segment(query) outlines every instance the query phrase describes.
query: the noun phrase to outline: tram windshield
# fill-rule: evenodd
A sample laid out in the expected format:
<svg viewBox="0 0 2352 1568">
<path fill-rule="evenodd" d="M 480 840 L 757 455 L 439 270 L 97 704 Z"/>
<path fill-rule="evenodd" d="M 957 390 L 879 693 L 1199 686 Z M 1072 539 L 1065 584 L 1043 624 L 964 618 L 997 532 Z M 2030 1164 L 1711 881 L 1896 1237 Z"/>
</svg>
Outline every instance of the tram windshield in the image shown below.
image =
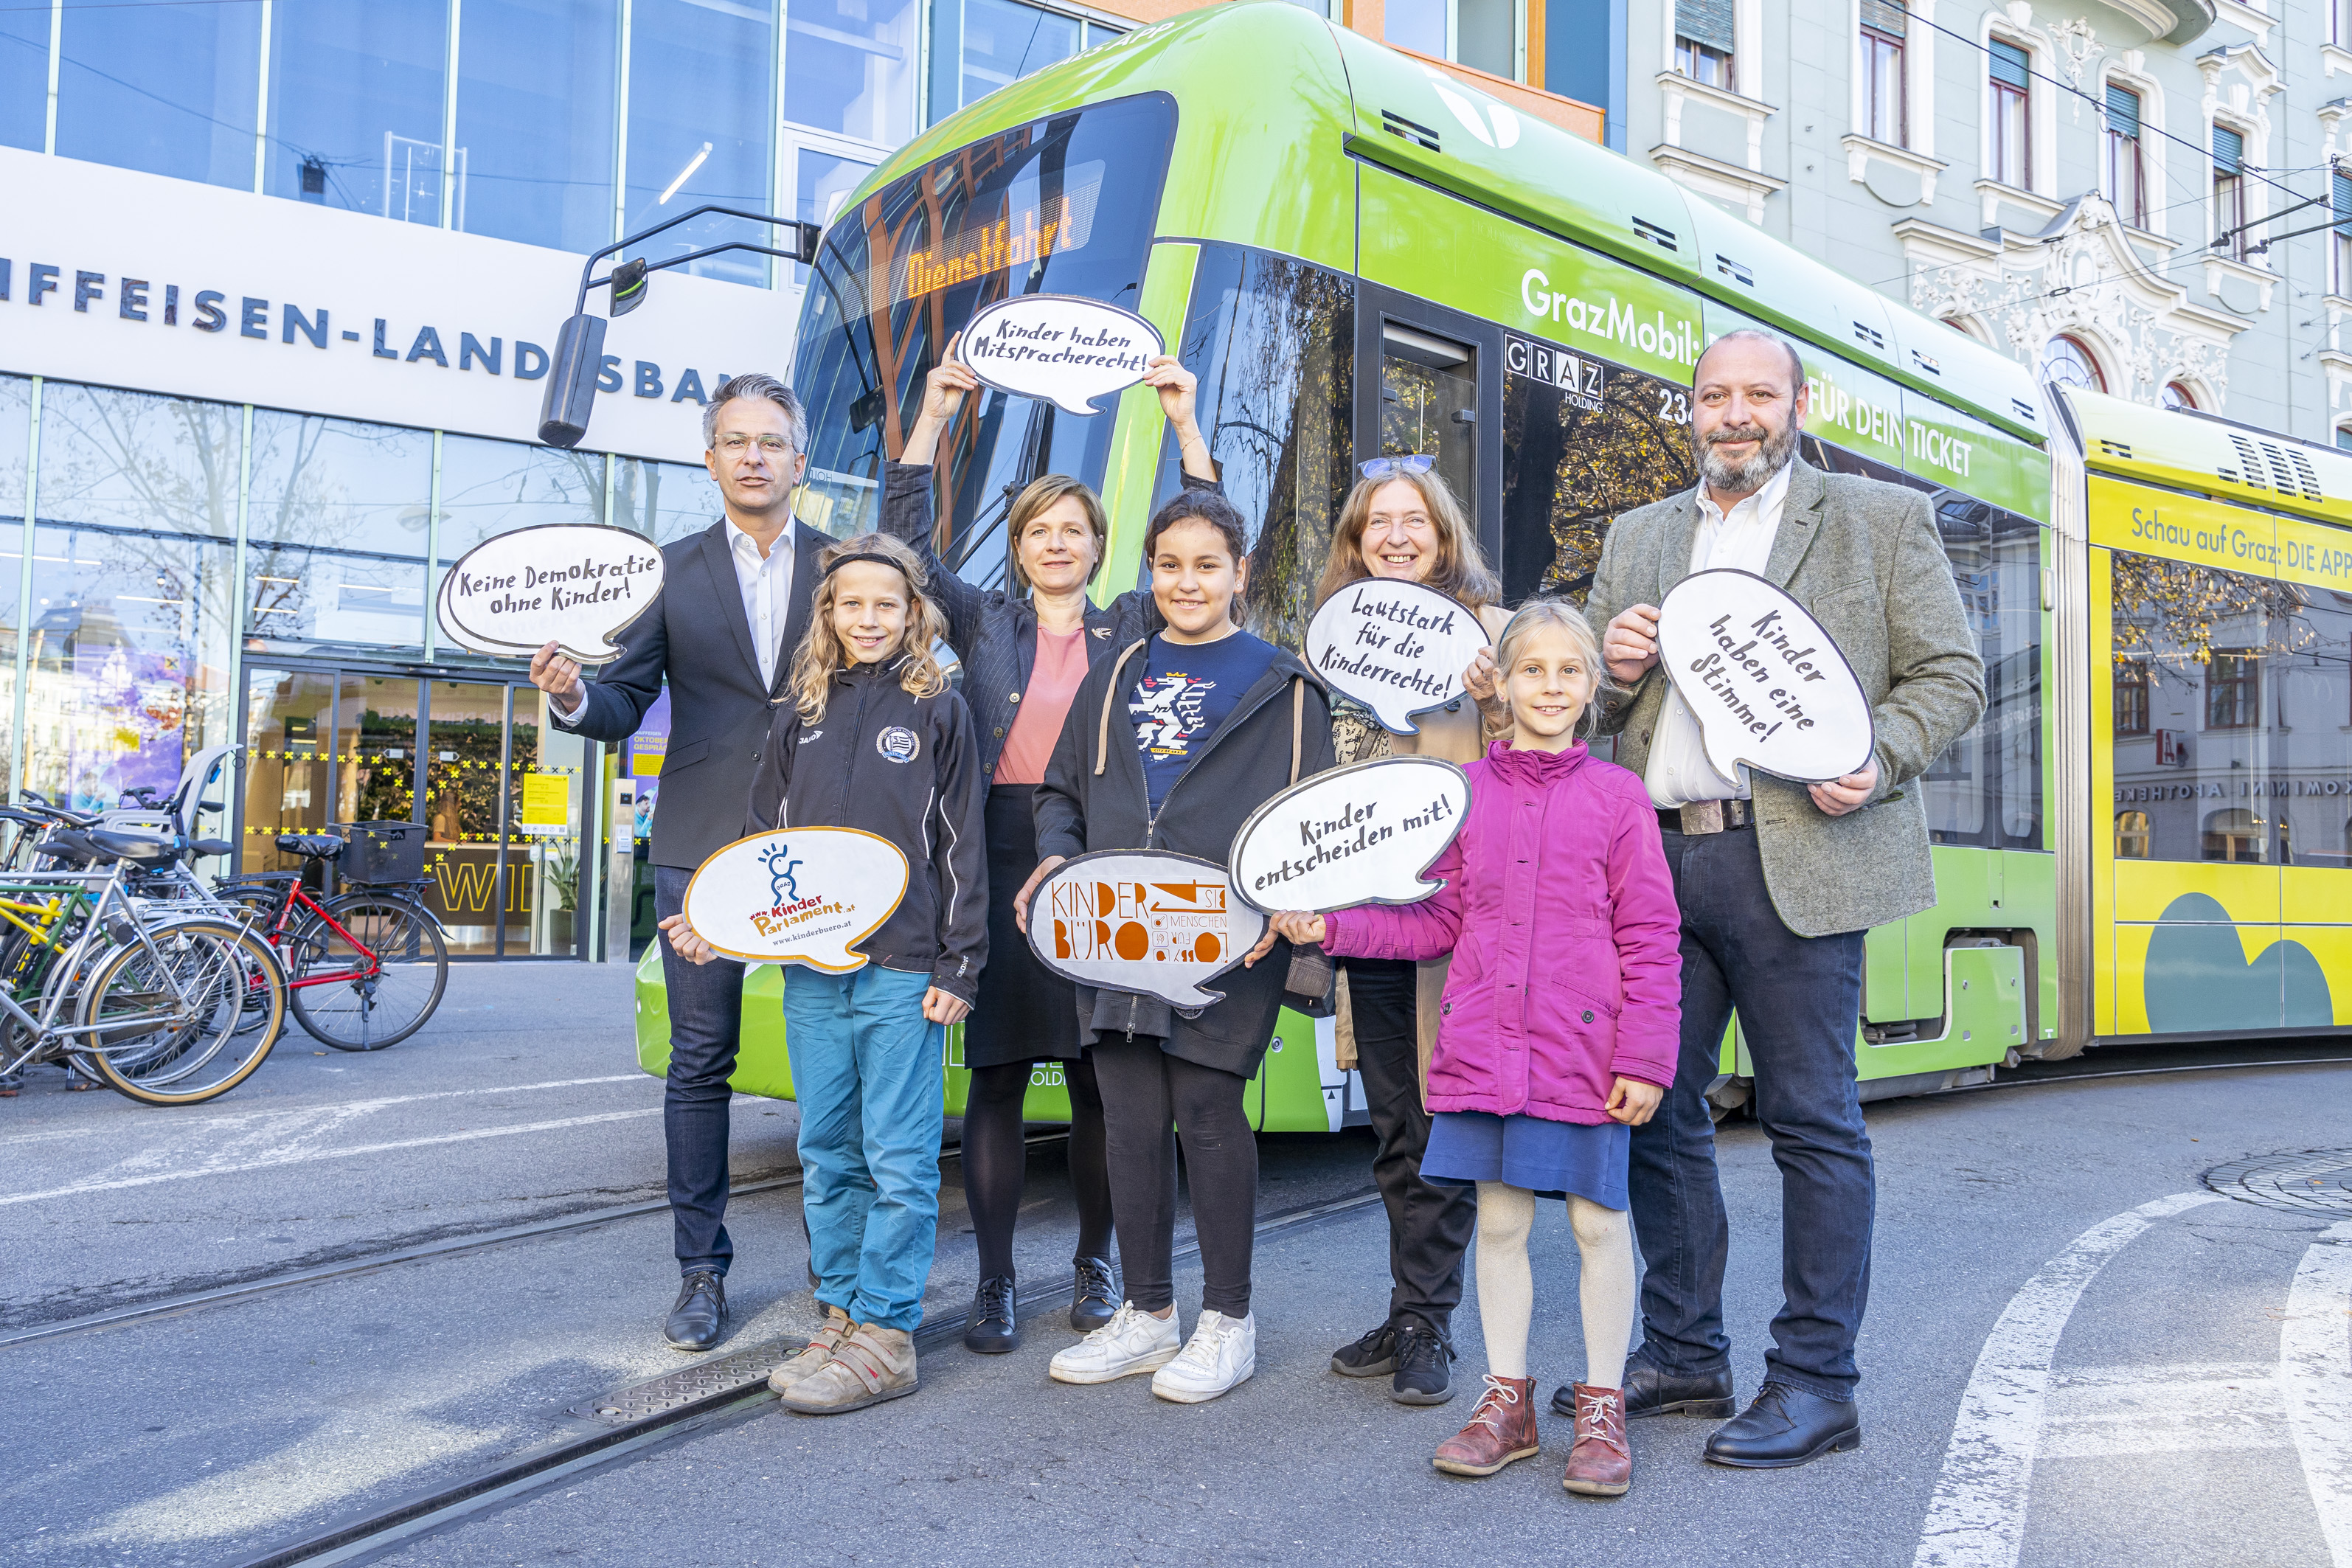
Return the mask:
<svg viewBox="0 0 2352 1568">
<path fill-rule="evenodd" d="M 982 307 L 1012 295 L 1056 292 L 1137 308 L 1175 125 L 1175 102 L 1162 94 L 1146 94 L 1055 115 L 962 147 L 887 185 L 834 221 L 812 273 L 800 330 L 795 381 L 811 411 L 808 521 L 839 535 L 876 525 L 885 458 L 898 450 L 920 403 L 922 381 L 951 337 Z M 1011 495 L 1037 474 L 1064 472 L 1101 487 L 1113 418 L 1068 416 L 1048 403 L 983 389 L 977 410 L 960 415 L 946 442 L 948 510 L 957 527 L 946 557 L 973 581 L 992 580 L 1003 568 L 1002 521 Z"/>
</svg>

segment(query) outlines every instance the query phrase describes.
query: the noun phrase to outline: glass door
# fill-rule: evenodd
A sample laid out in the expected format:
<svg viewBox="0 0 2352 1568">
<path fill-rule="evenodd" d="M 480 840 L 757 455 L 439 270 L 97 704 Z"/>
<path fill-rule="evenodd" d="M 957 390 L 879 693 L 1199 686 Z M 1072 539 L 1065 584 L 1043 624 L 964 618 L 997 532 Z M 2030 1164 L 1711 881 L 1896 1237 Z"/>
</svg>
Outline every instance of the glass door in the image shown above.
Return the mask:
<svg viewBox="0 0 2352 1568">
<path fill-rule="evenodd" d="M 335 804 L 335 679 L 331 672 L 249 668 L 246 673 L 246 743 L 248 748 L 237 871 L 247 873 L 299 869 L 302 859 L 278 850 L 274 839 L 283 833 L 325 833 Z"/>
<path fill-rule="evenodd" d="M 423 743 L 423 817 L 426 829 L 427 905 L 442 920 L 450 952 L 457 956 L 497 956 L 513 900 L 501 878 L 505 835 L 507 684 L 428 680 L 425 738 Z"/>
<path fill-rule="evenodd" d="M 577 735 L 551 724 L 545 694 L 533 687 L 517 686 L 511 689 L 505 871 L 517 894 L 506 901 L 504 955 L 572 956 L 585 939 L 587 922 L 581 917 L 582 829 L 586 743 Z"/>
<path fill-rule="evenodd" d="M 1484 321 L 1367 283 L 1358 311 L 1358 397 L 1356 441 L 1358 461 L 1386 456 L 1425 455 L 1474 519 L 1490 561 L 1499 559 L 1502 457 L 1500 419 L 1500 331 Z"/>
</svg>

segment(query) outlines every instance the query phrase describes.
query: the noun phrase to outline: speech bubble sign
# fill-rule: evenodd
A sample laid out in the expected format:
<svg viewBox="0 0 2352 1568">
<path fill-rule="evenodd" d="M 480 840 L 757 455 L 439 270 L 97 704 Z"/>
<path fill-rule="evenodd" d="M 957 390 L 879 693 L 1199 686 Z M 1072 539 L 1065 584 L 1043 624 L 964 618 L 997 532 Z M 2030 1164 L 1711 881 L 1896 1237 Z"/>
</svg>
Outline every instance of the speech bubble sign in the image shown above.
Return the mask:
<svg viewBox="0 0 2352 1568">
<path fill-rule="evenodd" d="M 910 869 L 900 847 L 877 835 L 845 827 L 801 827 L 742 838 L 718 850 L 698 868 L 686 892 L 682 909 L 690 928 L 713 948 L 740 961 L 801 963 L 827 973 L 848 973 L 865 965 L 867 956 L 851 950 L 887 921 L 905 895 Z"/>
<path fill-rule="evenodd" d="M 1854 773 L 1869 763 L 1874 745 L 1874 726 L 1868 697 L 1833 638 L 1795 599 L 1763 576 L 1727 567 L 1696 573 L 1678 582 L 1661 603 L 1658 626 L 1661 662 L 1699 724 L 1709 764 L 1726 779 L 1737 779 L 1739 764 L 1796 783 L 1823 782 Z"/>
<path fill-rule="evenodd" d="M 664 581 L 664 557 L 656 544 L 630 530 L 593 524 L 552 524 L 519 529 L 490 538 L 466 553 L 447 570 L 436 597 L 436 617 L 446 637 L 471 651 L 491 655 L 531 654 L 552 640 L 565 656 L 585 665 L 601 665 L 619 657 L 624 649 L 610 638 L 651 605 Z"/>
<path fill-rule="evenodd" d="M 1428 898 L 1444 885 L 1423 875 L 1462 828 L 1470 800 L 1470 781 L 1461 767 L 1439 758 L 1395 755 L 1324 772 L 1276 795 L 1252 815 L 1237 835 L 1230 862 L 1230 881 L 1241 900 L 1269 914 L 1288 910 L 1325 912 L 1370 903 L 1407 904 Z"/>
<path fill-rule="evenodd" d="M 1329 686 L 1368 707 L 1385 729 L 1399 735 L 1415 732 L 1411 715 L 1449 703 L 1465 693 L 1464 672 L 1489 639 L 1477 614 L 1447 595 L 1410 581 L 1366 577 L 1334 593 L 1310 619 L 1306 643 L 1307 659 Z"/>
<path fill-rule="evenodd" d="M 1265 917 L 1232 896 L 1225 868 L 1198 858 L 1156 851 L 1110 850 L 1078 856 L 1061 866 L 1033 892 L 1027 921 L 1030 944 L 1045 967 L 1076 983 L 1158 996 L 1190 1016 L 1222 999 L 1223 993 L 1203 989 L 1204 983 L 1238 964 L 1265 930 Z"/>
<path fill-rule="evenodd" d="M 1161 340 L 1151 323 L 1125 310 L 1077 296 L 1037 294 L 1014 297 L 980 310 L 964 329 L 956 355 L 987 385 L 1007 392 L 1043 399 L 1073 415 L 1090 416 L 1102 412 L 1093 400 L 1132 385 L 1142 378 L 1150 358 L 1164 352 Z"/>
</svg>

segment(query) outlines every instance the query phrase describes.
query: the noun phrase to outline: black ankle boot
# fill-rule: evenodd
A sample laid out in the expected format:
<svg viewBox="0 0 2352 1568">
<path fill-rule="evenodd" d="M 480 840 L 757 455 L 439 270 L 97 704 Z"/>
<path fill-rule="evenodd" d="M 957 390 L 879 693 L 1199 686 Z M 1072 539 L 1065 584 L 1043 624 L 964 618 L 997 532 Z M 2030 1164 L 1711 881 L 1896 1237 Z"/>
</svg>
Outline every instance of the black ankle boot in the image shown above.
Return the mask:
<svg viewBox="0 0 2352 1568">
<path fill-rule="evenodd" d="M 1070 1328 L 1083 1334 L 1109 1323 L 1121 1300 L 1109 1261 L 1104 1258 L 1075 1257 L 1076 1279 L 1073 1303 L 1069 1316 Z"/>
<path fill-rule="evenodd" d="M 980 1353 L 1006 1353 L 1017 1349 L 1021 1342 L 1015 1317 L 1015 1282 L 1013 1276 L 991 1276 L 982 1280 L 968 1313 L 962 1342 L 966 1349 Z"/>
</svg>

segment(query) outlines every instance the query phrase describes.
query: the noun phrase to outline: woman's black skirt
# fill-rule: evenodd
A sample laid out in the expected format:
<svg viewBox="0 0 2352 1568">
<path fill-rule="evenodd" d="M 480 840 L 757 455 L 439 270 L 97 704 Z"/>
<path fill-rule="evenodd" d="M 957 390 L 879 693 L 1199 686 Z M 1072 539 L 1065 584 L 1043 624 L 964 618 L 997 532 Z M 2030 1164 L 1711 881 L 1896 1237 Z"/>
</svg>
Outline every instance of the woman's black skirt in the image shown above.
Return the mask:
<svg viewBox="0 0 2352 1568">
<path fill-rule="evenodd" d="M 1046 970 L 1037 960 L 1013 918 L 1013 898 L 1038 863 L 1033 815 L 1034 785 L 993 784 L 985 803 L 986 848 L 990 891 L 988 960 L 981 976 L 977 1002 L 963 1032 L 965 1066 L 980 1068 L 1037 1058 L 1075 1059 L 1078 1055 L 1076 994 L 1073 984 Z"/>
</svg>

